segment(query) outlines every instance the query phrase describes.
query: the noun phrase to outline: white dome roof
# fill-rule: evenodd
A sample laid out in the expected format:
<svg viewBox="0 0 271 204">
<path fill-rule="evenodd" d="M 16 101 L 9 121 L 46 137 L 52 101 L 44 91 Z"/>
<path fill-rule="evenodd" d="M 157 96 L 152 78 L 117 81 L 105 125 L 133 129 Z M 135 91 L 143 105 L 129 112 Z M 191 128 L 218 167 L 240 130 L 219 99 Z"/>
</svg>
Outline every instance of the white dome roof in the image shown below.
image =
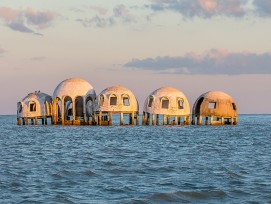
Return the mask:
<svg viewBox="0 0 271 204">
<path fill-rule="evenodd" d="M 175 88 L 169 87 L 163 87 L 154 91 L 149 95 L 145 101 L 143 109 L 144 112 L 147 112 L 153 114 L 157 114 L 174 115 L 178 116 L 179 115 L 189 115 L 190 113 L 190 106 L 188 101 L 185 95 L 179 90 Z M 169 105 L 168 109 L 162 108 L 162 99 L 165 98 L 169 100 Z M 183 102 L 183 108 L 179 108 L 178 100 L 182 100 Z M 153 101 L 150 105 L 149 102 L 150 98 L 153 98 Z"/>
<path fill-rule="evenodd" d="M 95 92 L 92 85 L 85 80 L 78 78 L 71 78 L 63 81 L 56 87 L 53 94 L 53 98 L 54 98 L 58 97 L 62 99 L 65 96 L 69 96 L 72 98 L 74 98 L 78 96 L 85 96 L 89 94 L 93 95 L 94 94 L 95 96 Z"/>
</svg>

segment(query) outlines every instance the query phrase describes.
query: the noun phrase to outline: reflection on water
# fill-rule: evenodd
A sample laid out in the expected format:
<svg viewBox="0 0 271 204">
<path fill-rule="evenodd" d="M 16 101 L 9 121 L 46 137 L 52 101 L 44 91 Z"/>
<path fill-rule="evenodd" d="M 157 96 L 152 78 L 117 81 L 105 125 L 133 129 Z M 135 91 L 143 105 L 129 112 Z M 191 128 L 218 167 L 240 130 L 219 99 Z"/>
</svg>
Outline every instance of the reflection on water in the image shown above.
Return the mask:
<svg viewBox="0 0 271 204">
<path fill-rule="evenodd" d="M 159 127 L 151 126 L 125 127 L 67 126 L 17 126 L 15 116 L 0 116 L 0 203 L 243 203 L 250 203 L 254 202 L 265 203 L 271 203 L 271 161 L 271 115 L 240 115 L 238 126 L 222 126 L 218 127 L 202 126 Z"/>
</svg>

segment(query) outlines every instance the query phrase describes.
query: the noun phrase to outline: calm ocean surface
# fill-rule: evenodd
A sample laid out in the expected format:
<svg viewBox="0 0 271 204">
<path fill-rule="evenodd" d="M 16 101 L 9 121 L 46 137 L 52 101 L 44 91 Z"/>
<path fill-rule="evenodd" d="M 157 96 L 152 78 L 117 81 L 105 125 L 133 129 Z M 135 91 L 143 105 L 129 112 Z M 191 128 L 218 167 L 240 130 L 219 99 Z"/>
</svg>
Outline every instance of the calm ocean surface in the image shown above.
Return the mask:
<svg viewBox="0 0 271 204">
<path fill-rule="evenodd" d="M 16 126 L 16 116 L 0 116 L 0 203 L 159 203 L 271 203 L 271 115 L 240 115 L 238 126 L 174 126 L 161 127 L 149 126 L 125 127 L 69 126 Z"/>
</svg>

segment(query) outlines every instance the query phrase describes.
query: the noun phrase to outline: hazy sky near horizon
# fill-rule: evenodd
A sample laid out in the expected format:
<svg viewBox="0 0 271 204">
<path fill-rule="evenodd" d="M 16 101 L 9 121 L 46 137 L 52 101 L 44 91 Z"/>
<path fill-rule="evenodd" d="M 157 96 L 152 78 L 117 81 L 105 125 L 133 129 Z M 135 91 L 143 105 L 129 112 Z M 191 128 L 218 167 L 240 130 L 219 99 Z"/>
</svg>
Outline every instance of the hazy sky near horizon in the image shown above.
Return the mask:
<svg viewBox="0 0 271 204">
<path fill-rule="evenodd" d="M 159 87 L 166 86 L 176 87 L 185 93 L 189 100 L 191 107 L 198 96 L 210 90 L 221 90 L 231 95 L 237 103 L 240 113 L 271 113 L 271 0 L 141 0 L 135 1 L 109 0 L 0 0 L 0 114 L 16 114 L 17 102 L 29 93 L 38 90 L 52 95 L 56 86 L 65 79 L 73 77 L 80 77 L 90 82 L 98 94 L 106 87 L 116 85 L 122 85 L 132 90 L 138 98 L 141 108 L 147 95 Z"/>
</svg>

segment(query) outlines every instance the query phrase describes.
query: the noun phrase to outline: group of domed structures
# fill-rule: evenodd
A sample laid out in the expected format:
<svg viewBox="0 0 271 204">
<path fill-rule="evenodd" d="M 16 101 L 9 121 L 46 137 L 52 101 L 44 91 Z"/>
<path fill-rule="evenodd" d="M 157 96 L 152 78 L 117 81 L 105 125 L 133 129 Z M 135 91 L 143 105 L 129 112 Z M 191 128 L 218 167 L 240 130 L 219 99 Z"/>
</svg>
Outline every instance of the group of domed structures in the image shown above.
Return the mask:
<svg viewBox="0 0 271 204">
<path fill-rule="evenodd" d="M 117 114 L 119 118 L 119 125 L 139 125 L 139 107 L 138 102 L 134 94 L 127 88 L 120 86 L 114 86 L 105 89 L 97 96 L 93 87 L 87 81 L 77 78 L 73 78 L 62 81 L 54 91 L 53 96 L 38 91 L 29 94 L 21 101 L 17 105 L 17 125 L 28 125 L 29 123 L 33 125 L 43 124 L 66 125 L 98 125 L 103 126 L 108 125 L 112 125 L 113 115 Z M 196 101 L 192 110 L 192 122 L 190 122 L 190 105 L 185 95 L 177 89 L 169 87 L 163 87 L 152 92 L 145 101 L 143 109 L 142 122 L 143 125 L 189 125 L 190 123 L 194 125 L 219 125 L 230 124 L 234 125 L 238 123 L 237 106 L 232 97 L 223 92 L 213 91 L 202 94 Z M 125 118 L 129 121 L 125 123 Z"/>
</svg>

